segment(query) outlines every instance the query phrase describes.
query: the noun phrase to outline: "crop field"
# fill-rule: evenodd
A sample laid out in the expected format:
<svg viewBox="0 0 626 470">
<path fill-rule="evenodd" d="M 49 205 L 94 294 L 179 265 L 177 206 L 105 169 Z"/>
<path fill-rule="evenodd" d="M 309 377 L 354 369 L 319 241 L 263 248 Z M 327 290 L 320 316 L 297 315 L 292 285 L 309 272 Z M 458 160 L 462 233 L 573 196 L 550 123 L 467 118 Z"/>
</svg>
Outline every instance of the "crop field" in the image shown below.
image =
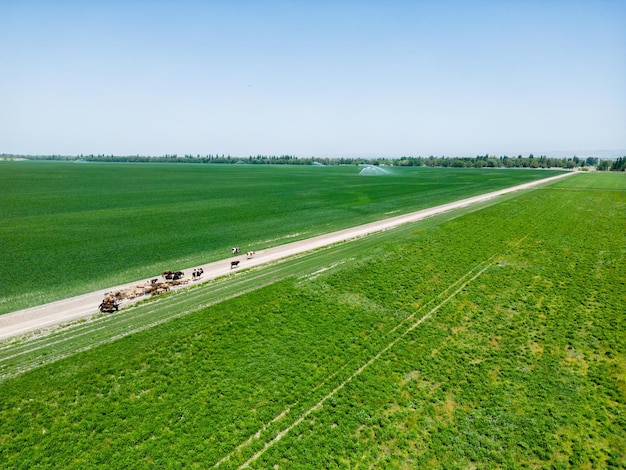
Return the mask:
<svg viewBox="0 0 626 470">
<path fill-rule="evenodd" d="M 547 186 L 327 248 L 282 263 L 246 271 L 110 315 L 64 328 L 50 334 L 0 343 L 0 467 L 7 468 L 297 468 L 626 468 L 626 263 L 626 177 L 622 174 L 580 174 Z"/>
<path fill-rule="evenodd" d="M 117 164 L 44 162 L 1 162 L 0 171 L 0 278 L 0 314 L 152 276 L 167 269 L 178 270 L 228 257 L 232 245 L 256 250 L 416 210 L 554 175 L 557 171 L 393 168 L 384 176 L 361 176 L 359 167 L 240 165 Z"/>
</svg>

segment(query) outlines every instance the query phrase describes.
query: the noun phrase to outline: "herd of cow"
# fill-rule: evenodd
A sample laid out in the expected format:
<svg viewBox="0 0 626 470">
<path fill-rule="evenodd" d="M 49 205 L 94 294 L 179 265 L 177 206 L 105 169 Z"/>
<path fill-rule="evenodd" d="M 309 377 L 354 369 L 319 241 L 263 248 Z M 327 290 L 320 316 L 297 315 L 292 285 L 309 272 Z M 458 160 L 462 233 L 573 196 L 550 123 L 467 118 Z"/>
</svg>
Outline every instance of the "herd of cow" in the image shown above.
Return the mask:
<svg viewBox="0 0 626 470">
<path fill-rule="evenodd" d="M 160 282 L 159 278 L 152 279 L 144 283 L 113 292 L 106 293 L 105 297 L 99 306 L 99 310 L 104 313 L 109 313 L 118 310 L 121 301 L 128 299 L 131 300 L 141 296 L 148 295 L 154 296 L 169 291 L 173 287 L 186 284 L 191 280 L 184 277 L 184 272 L 180 271 L 165 271 L 161 274 L 165 282 Z M 196 270 L 194 273 L 194 280 L 198 279 Z"/>
<path fill-rule="evenodd" d="M 126 289 L 113 292 L 106 293 L 105 297 L 99 306 L 99 310 L 104 313 L 110 313 L 118 310 L 121 301 L 125 299 L 134 299 L 139 296 L 148 295 L 154 296 L 168 291 L 173 287 L 189 283 L 190 279 L 184 277 L 184 272 L 167 270 L 161 274 L 165 282 L 159 282 L 159 278 L 152 279 L 144 284 L 130 287 Z M 202 268 L 194 268 L 192 275 L 192 280 L 196 281 L 200 280 L 204 272 Z M 239 259 L 230 262 L 231 269 L 237 268 L 240 263 Z M 240 247 L 233 247 L 230 252 L 235 255 L 240 253 Z M 247 259 L 251 259 L 255 255 L 255 251 L 248 251 L 246 254 Z"/>
</svg>

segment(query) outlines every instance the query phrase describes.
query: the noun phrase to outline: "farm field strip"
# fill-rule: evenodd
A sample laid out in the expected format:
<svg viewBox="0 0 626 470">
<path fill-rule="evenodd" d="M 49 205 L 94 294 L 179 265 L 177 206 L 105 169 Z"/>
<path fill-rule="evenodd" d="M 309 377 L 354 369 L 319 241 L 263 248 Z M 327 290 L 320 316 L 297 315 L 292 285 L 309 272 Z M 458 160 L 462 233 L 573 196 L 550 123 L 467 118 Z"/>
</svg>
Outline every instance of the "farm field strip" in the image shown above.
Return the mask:
<svg viewBox="0 0 626 470">
<path fill-rule="evenodd" d="M 0 299 L 1 314 L 145 278 L 166 268 L 176 270 L 203 262 L 219 260 L 234 245 L 260 250 L 296 233 L 296 239 L 303 239 L 379 219 L 393 211 L 405 213 L 563 173 L 556 171 L 495 171 L 411 169 L 400 169 L 387 177 L 359 177 L 357 167 L 317 168 L 267 168 L 206 166 L 183 168 L 173 165 L 92 164 L 8 162 L 0 175 L 0 185 L 4 190 L 0 207 L 0 256 L 4 261 L 0 267 L 3 289 Z"/>
<path fill-rule="evenodd" d="M 262 449 L 258 451 L 244 463 L 237 468 L 241 469 L 247 468 L 266 452 L 273 445 L 279 441 L 300 424 L 312 413 L 320 409 L 323 404 L 343 388 L 349 382 L 360 374 L 400 341 L 409 333 L 434 315 L 437 311 L 451 300 L 467 286 L 479 277 L 494 264 L 492 260 L 499 255 L 493 255 L 466 273 L 424 305 L 423 309 L 445 296 L 441 301 L 402 332 L 387 343 L 365 362 L 316 403 L 305 411 L 290 424 L 282 430 L 277 432 L 272 439 L 263 443 Z M 235 452 L 240 453 L 246 445 L 251 445 L 253 437 L 257 438 L 270 426 L 266 425 L 237 447 L 236 451 L 219 460 L 213 467 L 217 467 L 229 459 Z M 383 339 L 397 331 L 404 323 L 413 321 L 420 312 L 416 312 L 403 319 L 380 339 Z M 286 413 L 284 412 L 274 418 L 272 422 L 278 422 Z M 445 295 L 453 289 L 455 290 L 446 297 Z M 312 391 L 317 390 L 320 386 L 316 386 Z M 288 407 L 287 412 L 292 408 Z"/>
<path fill-rule="evenodd" d="M 330 244 L 337 243 L 371 234 L 373 232 L 382 231 L 452 210 L 456 210 L 476 204 L 483 204 L 491 199 L 499 197 L 544 183 L 572 175 L 574 173 L 566 173 L 547 178 L 538 182 L 532 182 L 476 196 L 416 212 L 385 219 L 375 223 L 371 223 L 313 238 L 309 240 L 296 242 L 271 249 L 259 251 L 257 258 L 251 262 L 251 268 L 269 262 L 326 246 Z M 13 313 L 4 318 L 0 316 L 0 325 L 6 320 L 6 325 L 1 331 L 3 337 L 9 337 L 16 327 L 20 327 L 23 333 L 33 329 L 39 325 L 44 326 L 52 325 L 59 320 L 64 307 L 70 309 L 72 318 L 91 315 L 91 307 L 83 307 L 81 312 L 80 302 L 87 302 L 95 303 L 99 294 L 94 293 L 83 296 L 75 297 L 67 300 L 72 304 L 71 310 L 63 301 L 50 304 L 50 310 L 46 311 L 46 305 Z M 203 266 L 207 275 L 213 278 L 227 275 L 230 271 L 222 267 L 221 262 L 217 262 L 212 264 Z M 126 285 L 107 289 L 110 291 L 124 290 L 133 284 Z M 149 281 L 135 281 L 135 285 Z"/>
</svg>

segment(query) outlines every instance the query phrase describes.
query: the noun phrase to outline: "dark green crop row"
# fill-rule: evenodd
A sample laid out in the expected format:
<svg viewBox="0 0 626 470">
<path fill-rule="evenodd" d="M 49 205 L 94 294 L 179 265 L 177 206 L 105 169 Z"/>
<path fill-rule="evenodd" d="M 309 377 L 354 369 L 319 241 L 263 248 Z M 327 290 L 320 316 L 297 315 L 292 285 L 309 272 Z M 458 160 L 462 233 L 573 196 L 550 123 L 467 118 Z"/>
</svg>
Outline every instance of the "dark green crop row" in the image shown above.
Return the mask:
<svg viewBox="0 0 626 470">
<path fill-rule="evenodd" d="M 121 164 L 42 162 L 1 162 L 0 171 L 0 277 L 0 314 L 43 303 L 154 276 L 167 269 L 182 269 L 229 257 L 232 245 L 256 250 L 408 212 L 549 176 L 556 172 L 536 171 L 410 168 L 390 170 L 388 175 L 369 177 L 359 175 L 360 167 L 214 165 Z"/>
<path fill-rule="evenodd" d="M 256 468 L 624 468 L 626 441 L 626 341 L 625 337 L 626 181 L 623 175 L 583 174 L 438 224 L 428 220 L 399 230 L 348 243 L 320 253 L 323 265 L 307 264 L 300 277 L 292 277 L 27 372 L 0 382 L 0 467 L 5 468 L 179 468 L 183 467 Z M 162 302 L 174 317 L 190 305 L 175 306 L 175 295 Z M 54 354 L 54 345 L 40 349 L 42 354 Z"/>
</svg>

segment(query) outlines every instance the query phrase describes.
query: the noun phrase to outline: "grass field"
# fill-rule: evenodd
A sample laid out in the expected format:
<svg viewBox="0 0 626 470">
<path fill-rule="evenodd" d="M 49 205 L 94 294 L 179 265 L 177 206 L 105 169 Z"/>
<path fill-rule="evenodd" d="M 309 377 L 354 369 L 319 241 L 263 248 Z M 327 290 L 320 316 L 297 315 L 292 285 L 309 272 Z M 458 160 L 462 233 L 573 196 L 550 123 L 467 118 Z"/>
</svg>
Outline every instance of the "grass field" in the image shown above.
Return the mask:
<svg viewBox="0 0 626 470">
<path fill-rule="evenodd" d="M 0 467 L 6 468 L 123 468 L 211 468 L 570 468 L 624 468 L 626 464 L 626 357 L 625 338 L 626 178 L 619 174 L 582 174 L 542 188 L 487 204 L 480 210 L 463 210 L 328 248 L 284 263 L 248 271 L 87 323 L 64 329 L 50 336 L 0 343 L 3 380 L 0 384 Z"/>
<path fill-rule="evenodd" d="M 388 176 L 360 177 L 358 167 L 141 164 L 39 162 L 1 162 L 0 171 L 0 277 L 0 314 L 19 309 L 156 275 L 167 269 L 177 270 L 227 257 L 232 246 L 256 250 L 411 211 L 549 176 L 556 172 L 453 169 L 391 169 Z"/>
</svg>

